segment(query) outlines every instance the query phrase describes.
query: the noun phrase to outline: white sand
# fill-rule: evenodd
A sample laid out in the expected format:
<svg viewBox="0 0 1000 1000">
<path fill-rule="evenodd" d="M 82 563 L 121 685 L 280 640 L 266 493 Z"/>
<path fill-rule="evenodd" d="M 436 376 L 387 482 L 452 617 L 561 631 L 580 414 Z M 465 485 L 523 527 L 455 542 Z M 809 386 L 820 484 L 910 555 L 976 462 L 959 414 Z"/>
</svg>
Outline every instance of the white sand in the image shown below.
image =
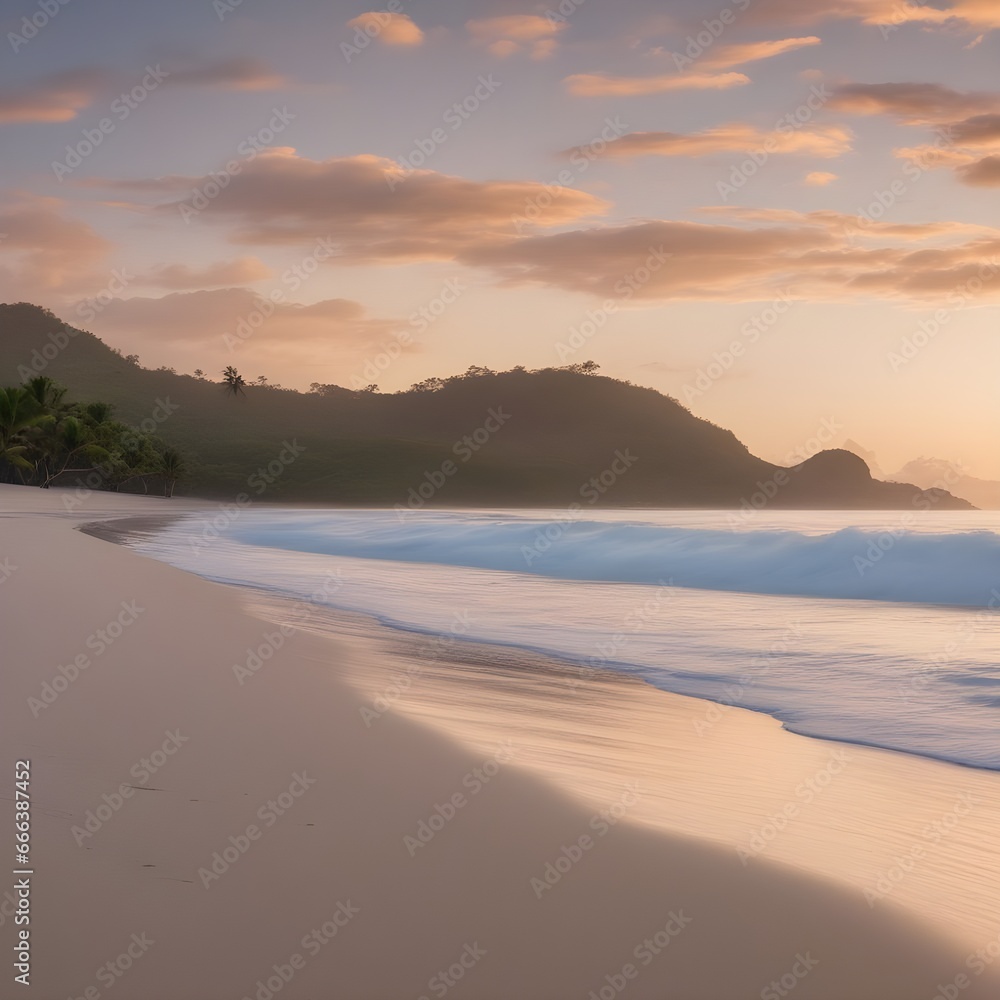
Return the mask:
<svg viewBox="0 0 1000 1000">
<path fill-rule="evenodd" d="M 16 568 L 0 586 L 5 676 L 3 737 L 7 761 L 31 758 L 33 799 L 32 987 L 4 987 L 0 995 L 125 1000 L 220 1000 L 231 997 L 368 1000 L 444 996 L 480 999 L 606 997 L 724 1000 L 779 995 L 793 980 L 795 1000 L 928 1000 L 963 974 L 957 997 L 1000 995 L 994 965 L 977 975 L 967 955 L 989 944 L 990 883 L 983 895 L 981 865 L 996 869 L 996 775 L 849 747 L 850 761 L 807 809 L 795 789 L 828 764 L 839 745 L 795 738 L 767 718 L 734 711 L 701 737 L 691 724 L 708 706 L 627 683 L 594 682 L 563 703 L 551 677 L 517 673 L 501 683 L 471 680 L 469 667 L 423 663 L 418 689 L 367 727 L 360 711 L 389 674 L 407 670 L 404 654 L 387 651 L 385 633 L 337 638 L 298 631 L 242 686 L 232 671 L 276 626 L 245 612 L 246 597 L 72 530 L 73 519 L 182 510 L 183 503 L 97 495 L 67 518 L 61 492 L 0 487 L 0 560 Z M 986 796 L 889 897 L 869 907 L 859 887 L 963 792 Z M 744 864 L 734 848 L 760 818 L 791 801 L 804 809 L 763 854 Z M 28 703 L 79 654 L 90 663 L 35 719 Z M 73 835 L 122 784 L 139 785 L 91 836 Z M 206 888 L 198 874 L 232 839 L 248 849 Z M 405 841 L 457 794 L 454 815 L 419 849 Z M 143 610 L 101 654 L 99 632 L 133 602 Z M 591 837 L 551 889 L 534 891 L 564 849 Z M 926 894 L 946 886 L 947 932 L 928 918 Z M 162 747 L 171 731 L 185 740 L 146 777 L 140 762 Z M 593 818 L 598 804 L 627 806 L 626 818 L 610 827 Z M 314 782 L 301 794 L 267 807 L 301 775 Z M 132 940 L 136 958 L 107 971 Z M 3 941 L 9 955 L 15 929 L 6 917 Z M 451 985 L 434 976 L 457 963 Z"/>
</svg>

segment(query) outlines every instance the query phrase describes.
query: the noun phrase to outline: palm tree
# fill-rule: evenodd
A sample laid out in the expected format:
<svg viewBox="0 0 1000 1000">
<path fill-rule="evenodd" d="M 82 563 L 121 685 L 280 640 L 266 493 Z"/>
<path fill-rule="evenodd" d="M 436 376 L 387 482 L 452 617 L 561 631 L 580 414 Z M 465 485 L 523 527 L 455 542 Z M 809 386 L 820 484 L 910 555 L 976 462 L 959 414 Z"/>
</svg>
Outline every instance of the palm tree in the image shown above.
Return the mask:
<svg viewBox="0 0 1000 1000">
<path fill-rule="evenodd" d="M 239 374 L 236 368 L 228 365 L 222 374 L 224 387 L 225 392 L 234 396 L 245 395 L 245 388 L 247 384 L 243 376 Z"/>
<path fill-rule="evenodd" d="M 161 471 L 164 477 L 164 497 L 172 498 L 176 481 L 183 476 L 185 469 L 183 459 L 179 452 L 172 448 L 168 448 L 163 451 L 161 458 Z"/>
<path fill-rule="evenodd" d="M 63 401 L 68 389 L 46 376 L 38 375 L 24 383 L 24 388 L 34 399 L 39 407 L 54 414 L 68 410 L 68 405 Z"/>
<path fill-rule="evenodd" d="M 68 416 L 60 421 L 55 421 L 49 415 L 47 427 L 46 450 L 47 456 L 42 488 L 48 488 L 55 479 L 65 473 L 86 472 L 91 470 L 95 463 L 108 460 L 110 456 L 108 450 L 97 443 L 91 430 L 75 416 Z M 74 459 L 85 459 L 87 464 L 79 468 L 69 468 Z M 51 469 L 47 464 L 50 457 L 52 461 Z"/>
<path fill-rule="evenodd" d="M 35 397 L 25 388 L 0 388 L 0 459 L 22 471 L 35 469 L 35 464 L 28 459 L 29 449 L 24 434 L 26 430 L 35 426 L 41 414 L 41 409 Z"/>
<path fill-rule="evenodd" d="M 88 422 L 96 426 L 102 425 L 106 423 L 111 419 L 114 409 L 114 405 L 104 402 L 93 402 L 83 406 L 83 413 Z"/>
</svg>

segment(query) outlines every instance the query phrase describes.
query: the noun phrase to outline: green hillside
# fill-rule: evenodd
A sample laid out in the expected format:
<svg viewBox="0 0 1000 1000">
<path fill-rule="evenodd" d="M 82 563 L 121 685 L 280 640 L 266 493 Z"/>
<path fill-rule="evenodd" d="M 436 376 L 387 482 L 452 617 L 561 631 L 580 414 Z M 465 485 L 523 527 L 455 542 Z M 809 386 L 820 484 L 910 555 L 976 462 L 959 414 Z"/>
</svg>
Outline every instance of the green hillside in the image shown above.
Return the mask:
<svg viewBox="0 0 1000 1000">
<path fill-rule="evenodd" d="M 388 394 L 331 388 L 323 395 L 250 385 L 242 396 L 227 395 L 220 383 L 139 367 L 89 333 L 68 327 L 44 309 L 23 303 L 0 306 L 0 385 L 16 385 L 32 374 L 44 374 L 68 386 L 70 399 L 113 403 L 118 419 L 154 432 L 185 455 L 190 472 L 178 486 L 177 493 L 221 498 L 259 491 L 267 500 L 343 504 L 515 505 L 672 506 L 737 507 L 775 480 L 780 484 L 768 501 L 773 506 L 910 507 L 919 497 L 915 487 L 875 483 L 859 458 L 860 467 L 826 452 L 790 473 L 754 457 L 732 433 L 696 417 L 676 401 L 657 392 L 596 375 L 554 369 L 492 373 L 478 368 L 428 389 Z M 928 494 L 935 506 L 964 505 L 945 494 Z"/>
</svg>

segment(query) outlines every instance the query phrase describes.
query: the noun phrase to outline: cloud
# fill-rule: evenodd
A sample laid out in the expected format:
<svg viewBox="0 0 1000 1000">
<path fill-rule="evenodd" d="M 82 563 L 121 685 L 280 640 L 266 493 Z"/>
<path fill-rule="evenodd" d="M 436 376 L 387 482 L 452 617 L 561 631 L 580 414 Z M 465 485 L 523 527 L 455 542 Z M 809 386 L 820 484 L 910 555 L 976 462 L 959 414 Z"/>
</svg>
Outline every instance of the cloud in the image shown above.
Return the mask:
<svg viewBox="0 0 1000 1000">
<path fill-rule="evenodd" d="M 936 84 L 853 84 L 837 89 L 831 104 L 841 110 L 864 114 L 883 114 L 893 116 L 905 125 L 936 126 L 936 142 L 896 149 L 895 155 L 914 164 L 921 172 L 932 169 L 951 168 L 961 182 L 971 186 L 996 187 L 997 155 L 983 157 L 983 151 L 1000 147 L 1000 93 L 964 93 Z"/>
<path fill-rule="evenodd" d="M 789 209 L 759 209 L 734 206 L 711 206 L 700 209 L 701 213 L 751 223 L 767 223 L 798 226 L 813 226 L 825 229 L 840 239 L 846 232 L 853 237 L 865 236 L 909 244 L 925 240 L 944 238 L 963 238 L 971 236 L 991 238 L 1000 232 L 997 228 L 973 223 L 956 222 L 947 220 L 925 223 L 878 222 L 860 216 L 825 210 L 803 213 Z"/>
<path fill-rule="evenodd" d="M 813 301 L 854 301 L 875 298 L 911 302 L 943 302 L 966 283 L 979 277 L 983 299 L 1000 300 L 1000 229 L 946 246 L 921 246 L 919 238 L 878 241 L 887 234 L 872 229 L 872 241 L 859 244 L 849 230 L 827 221 L 746 228 L 726 224 L 656 221 L 532 237 L 468 252 L 464 260 L 491 269 L 508 284 L 537 284 L 612 298 L 654 303 L 671 300 L 762 301 L 782 292 Z"/>
<path fill-rule="evenodd" d="M 850 150 L 852 135 L 848 129 L 833 125 L 781 132 L 764 132 L 744 123 L 733 123 L 695 133 L 643 132 L 631 133 L 608 142 L 605 155 L 616 158 L 631 158 L 648 155 L 687 157 L 697 157 L 729 152 L 743 153 L 753 150 L 763 149 L 772 154 L 797 154 L 833 158 Z"/>
<path fill-rule="evenodd" d="M 884 114 L 895 117 L 907 124 L 927 124 L 949 122 L 1000 109 L 1000 95 L 987 93 L 963 93 L 939 84 L 923 83 L 885 83 L 881 84 L 850 84 L 835 89 L 830 105 L 834 109 L 857 114 L 870 115 Z"/>
<path fill-rule="evenodd" d="M 136 283 L 144 286 L 172 290 L 196 290 L 242 285 L 266 279 L 274 273 L 256 257 L 244 257 L 235 260 L 220 262 L 198 269 L 182 264 L 160 265 L 139 276 Z"/>
<path fill-rule="evenodd" d="M 370 11 L 362 14 L 348 21 L 348 26 L 362 31 L 383 44 L 396 47 L 411 47 L 421 45 L 425 38 L 424 33 L 407 14 L 385 11 Z"/>
<path fill-rule="evenodd" d="M 605 212 L 607 204 L 593 195 L 570 188 L 555 188 L 541 183 L 514 181 L 472 181 L 427 170 L 408 171 L 393 161 L 370 154 L 319 161 L 297 155 L 291 148 L 266 150 L 232 176 L 227 186 L 196 219 L 229 225 L 233 242 L 240 244 L 312 246 L 322 237 L 338 247 L 334 263 L 399 262 L 451 259 L 466 246 L 511 238 L 522 228 L 559 226 Z M 166 197 L 153 210 L 177 218 L 192 188 L 202 188 L 210 177 L 172 177 L 156 180 L 96 182 L 120 192 Z"/>
<path fill-rule="evenodd" d="M 993 155 L 959 168 L 957 172 L 963 182 L 972 186 L 995 187 L 1000 187 L 1000 156 Z"/>
<path fill-rule="evenodd" d="M 47 76 L 27 86 L 15 89 L 0 89 L 0 124 L 33 123 L 61 123 L 77 118 L 80 111 L 92 106 L 103 94 L 110 99 L 116 92 L 130 90 L 137 82 L 137 76 L 111 72 L 97 67 L 84 67 Z M 164 84 L 200 86 L 235 91 L 253 91 L 277 89 L 289 85 L 287 80 L 256 59 L 240 57 L 228 60 L 183 68 L 156 65 L 164 77 Z M 140 80 L 148 71 L 144 69 L 137 75 Z"/>
<path fill-rule="evenodd" d="M 289 85 L 289 80 L 269 68 L 266 63 L 252 57 L 237 57 L 184 69 L 169 69 L 168 83 L 183 84 L 209 87 L 233 91 L 259 91 L 280 89 Z"/>
<path fill-rule="evenodd" d="M 109 271 L 102 266 L 113 246 L 85 223 L 66 214 L 64 204 L 60 199 L 23 195 L 20 199 L 0 208 L 0 285 L 6 298 L 14 293 L 19 300 L 49 294 L 70 294 L 101 287 L 108 281 Z"/>
<path fill-rule="evenodd" d="M 963 121 L 952 124 L 949 131 L 951 139 L 955 145 L 965 147 L 989 147 L 1000 144 L 1000 114 L 987 114 L 972 117 Z"/>
<path fill-rule="evenodd" d="M 838 175 L 830 172 L 817 171 L 807 174 L 802 182 L 808 186 L 826 186 L 838 179 Z"/>
<path fill-rule="evenodd" d="M 93 68 L 83 68 L 49 76 L 31 85 L 17 89 L 0 90 L 0 124 L 39 122 L 64 122 L 76 118 L 80 110 L 89 107 L 100 93 L 112 85 L 113 77 L 104 70 Z"/>
<path fill-rule="evenodd" d="M 944 8 L 913 0 L 812 0 L 808 4 L 797 0 L 758 0 L 749 15 L 751 19 L 789 24 L 809 24 L 831 19 L 856 19 L 865 24 L 891 29 L 907 24 L 919 24 L 926 27 L 956 25 L 960 27 L 980 29 L 1000 27 L 1000 10 L 994 0 L 955 0 Z"/>
<path fill-rule="evenodd" d="M 601 73 L 571 75 L 563 81 L 569 93 L 575 96 L 642 96 L 684 90 L 728 89 L 750 83 L 750 78 L 740 73 L 709 74 L 703 73 L 678 73 L 647 77 L 617 77 Z"/>
<path fill-rule="evenodd" d="M 761 41 L 723 46 L 717 49 L 710 49 L 698 62 L 703 69 L 729 69 L 748 63 L 772 58 L 790 51 L 821 44 L 821 38 L 814 36 L 767 41 Z"/>
<path fill-rule="evenodd" d="M 566 22 L 531 14 L 520 14 L 471 20 L 466 23 L 466 29 L 473 43 L 485 46 L 493 55 L 504 58 L 525 50 L 535 59 L 546 58 L 554 52 L 557 45 L 556 36 L 567 26 Z"/>
<path fill-rule="evenodd" d="M 221 289 L 171 293 L 161 297 L 116 298 L 104 308 L 94 329 L 141 334 L 143 339 L 161 342 L 200 342 L 209 350 L 214 347 L 221 353 L 230 353 L 226 334 L 237 341 L 237 351 L 243 346 L 282 348 L 303 347 L 314 348 L 317 343 L 354 348 L 368 344 L 400 326 L 399 321 L 370 318 L 361 304 L 349 299 L 330 299 L 307 305 L 284 302 L 274 303 L 246 288 Z M 253 336 L 244 339 L 239 336 L 240 322 L 254 315 L 264 318 L 253 323 Z"/>
</svg>

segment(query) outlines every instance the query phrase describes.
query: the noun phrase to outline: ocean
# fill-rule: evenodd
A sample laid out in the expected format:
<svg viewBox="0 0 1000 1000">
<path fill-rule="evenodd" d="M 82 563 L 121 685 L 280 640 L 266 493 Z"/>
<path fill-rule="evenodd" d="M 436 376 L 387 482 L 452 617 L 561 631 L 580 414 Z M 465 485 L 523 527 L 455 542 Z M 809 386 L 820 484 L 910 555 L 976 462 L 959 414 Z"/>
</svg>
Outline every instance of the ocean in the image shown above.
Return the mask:
<svg viewBox="0 0 1000 1000">
<path fill-rule="evenodd" d="M 218 582 L 248 586 L 371 616 L 395 628 L 524 648 L 556 657 L 574 666 L 566 675 L 567 696 L 597 670 L 623 671 L 663 690 L 708 699 L 703 725 L 709 728 L 730 705 L 768 713 L 796 733 L 880 747 L 1000 771 L 1000 512 L 804 512 L 492 510 L 421 512 L 221 506 L 214 511 L 184 516 L 153 534 L 136 535 L 130 543 L 137 551 Z"/>
</svg>

